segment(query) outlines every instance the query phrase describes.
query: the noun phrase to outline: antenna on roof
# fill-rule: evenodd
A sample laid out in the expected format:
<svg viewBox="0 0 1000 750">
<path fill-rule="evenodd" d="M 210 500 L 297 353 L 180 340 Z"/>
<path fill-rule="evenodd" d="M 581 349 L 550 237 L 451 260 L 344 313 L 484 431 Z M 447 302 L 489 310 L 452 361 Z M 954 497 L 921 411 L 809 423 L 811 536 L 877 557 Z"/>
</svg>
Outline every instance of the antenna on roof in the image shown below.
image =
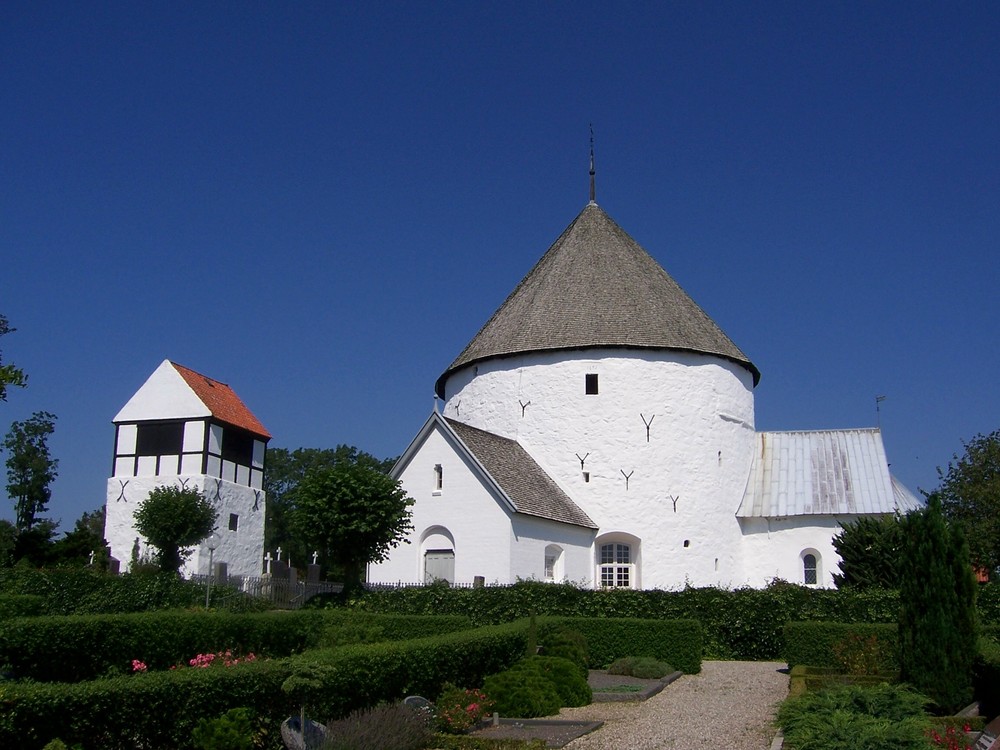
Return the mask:
<svg viewBox="0 0 1000 750">
<path fill-rule="evenodd" d="M 876 411 L 877 421 L 877 427 L 880 431 L 881 428 L 880 423 L 880 403 L 886 399 L 886 395 L 876 395 L 875 398 Z"/>
<path fill-rule="evenodd" d="M 592 122 L 590 125 L 590 168 L 589 172 L 590 180 L 590 192 L 589 199 L 590 204 L 596 205 L 595 169 L 594 162 L 594 136 Z"/>
</svg>

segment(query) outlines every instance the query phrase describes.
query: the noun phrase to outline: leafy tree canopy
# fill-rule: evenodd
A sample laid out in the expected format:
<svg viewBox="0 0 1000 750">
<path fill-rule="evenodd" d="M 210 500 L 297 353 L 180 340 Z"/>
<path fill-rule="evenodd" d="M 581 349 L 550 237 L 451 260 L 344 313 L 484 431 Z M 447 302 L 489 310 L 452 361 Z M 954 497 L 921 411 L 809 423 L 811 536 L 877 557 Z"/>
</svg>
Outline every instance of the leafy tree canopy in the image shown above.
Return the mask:
<svg viewBox="0 0 1000 750">
<path fill-rule="evenodd" d="M 137 529 L 158 551 L 156 561 L 162 571 L 176 573 L 185 559 L 190 555 L 190 549 L 211 534 L 216 525 L 217 513 L 203 493 L 193 488 L 171 487 L 162 486 L 153 489 L 134 514 Z"/>
<path fill-rule="evenodd" d="M 27 420 L 13 423 L 2 447 L 9 453 L 6 461 L 8 481 L 7 491 L 16 508 L 16 527 L 20 534 L 31 530 L 40 514 L 45 512 L 51 495 L 50 485 L 57 475 L 58 460 L 51 457 L 47 444 L 48 437 L 54 432 L 55 415 L 45 412 L 36 412 Z"/>
<path fill-rule="evenodd" d="M 281 546 L 284 558 L 300 565 L 310 561 L 313 550 L 303 539 L 292 533 L 290 526 L 291 515 L 296 505 L 296 491 L 307 473 L 314 470 L 345 465 L 361 465 L 386 473 L 391 469 L 395 459 L 379 459 L 355 447 L 342 444 L 333 449 L 299 448 L 292 451 L 282 448 L 269 448 L 266 455 L 264 485 L 267 510 L 265 530 L 265 549 L 272 551 Z"/>
<path fill-rule="evenodd" d="M 851 587 L 860 589 L 871 587 L 894 589 L 899 587 L 899 556 L 902 542 L 900 516 L 885 516 L 879 517 L 863 516 L 848 524 L 833 538 L 832 543 L 840 558 L 840 573 L 833 573 L 834 584 L 839 588 Z"/>
<path fill-rule="evenodd" d="M 104 568 L 108 563 L 107 543 L 104 538 L 105 506 L 101 506 L 92 512 L 84 512 L 75 523 L 74 528 L 53 544 L 49 560 L 58 565 L 79 566 L 90 564 L 90 555 L 94 552 L 94 564 Z"/>
<path fill-rule="evenodd" d="M 368 563 L 385 560 L 390 549 L 399 545 L 412 528 L 409 509 L 413 502 L 406 494 L 398 481 L 372 466 L 358 462 L 318 468 L 306 472 L 295 492 L 295 506 L 290 519 L 290 531 L 319 552 L 324 562 L 340 566 L 344 572 L 345 591 L 359 586 L 364 566 Z"/>
<path fill-rule="evenodd" d="M 26 385 L 27 377 L 21 369 L 9 364 L 4 365 L 2 357 L 2 350 L 0 350 L 0 401 L 6 401 L 8 386 L 23 387 Z M 4 315 L 0 314 L 0 337 L 16 330 L 9 325 L 8 319 Z"/>
<path fill-rule="evenodd" d="M 967 443 L 963 443 L 964 454 L 954 455 L 946 470 L 938 469 L 941 484 L 935 492 L 940 498 L 943 513 L 948 520 L 962 529 L 968 542 L 972 561 L 977 568 L 988 572 L 991 580 L 996 580 L 1000 566 L 1000 429 L 988 435 L 979 434 Z"/>
</svg>

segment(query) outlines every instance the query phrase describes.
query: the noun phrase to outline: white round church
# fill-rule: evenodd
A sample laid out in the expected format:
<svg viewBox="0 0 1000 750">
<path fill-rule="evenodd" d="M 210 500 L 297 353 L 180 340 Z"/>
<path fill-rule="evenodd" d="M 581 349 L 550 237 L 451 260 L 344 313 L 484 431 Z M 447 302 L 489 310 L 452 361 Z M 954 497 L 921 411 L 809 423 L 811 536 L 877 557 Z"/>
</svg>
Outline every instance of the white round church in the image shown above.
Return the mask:
<svg viewBox="0 0 1000 750">
<path fill-rule="evenodd" d="M 775 579 L 830 587 L 838 560 L 831 541 L 843 523 L 864 514 L 889 514 L 920 506 L 920 501 L 891 476 L 878 429 L 756 433 L 753 392 L 760 371 L 663 269 L 592 199 L 437 381 L 436 390 L 445 407 L 430 416 L 392 470 L 414 501 L 411 542 L 394 549 L 387 561 L 369 567 L 370 582 L 473 581 L 507 583 L 522 579 L 569 581 L 592 587 L 677 588 L 687 585 L 762 586 Z"/>
</svg>

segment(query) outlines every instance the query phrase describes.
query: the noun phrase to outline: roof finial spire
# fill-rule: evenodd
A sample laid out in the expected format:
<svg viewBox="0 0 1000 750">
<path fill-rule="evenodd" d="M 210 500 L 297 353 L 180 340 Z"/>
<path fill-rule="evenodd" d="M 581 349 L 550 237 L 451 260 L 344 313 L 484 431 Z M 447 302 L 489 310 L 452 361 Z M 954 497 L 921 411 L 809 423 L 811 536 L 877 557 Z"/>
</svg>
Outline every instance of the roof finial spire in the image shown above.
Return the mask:
<svg viewBox="0 0 1000 750">
<path fill-rule="evenodd" d="M 595 169 L 594 162 L 594 136 L 592 122 L 590 125 L 590 169 L 589 173 L 590 179 L 590 189 L 589 200 L 590 204 L 596 205 Z"/>
</svg>

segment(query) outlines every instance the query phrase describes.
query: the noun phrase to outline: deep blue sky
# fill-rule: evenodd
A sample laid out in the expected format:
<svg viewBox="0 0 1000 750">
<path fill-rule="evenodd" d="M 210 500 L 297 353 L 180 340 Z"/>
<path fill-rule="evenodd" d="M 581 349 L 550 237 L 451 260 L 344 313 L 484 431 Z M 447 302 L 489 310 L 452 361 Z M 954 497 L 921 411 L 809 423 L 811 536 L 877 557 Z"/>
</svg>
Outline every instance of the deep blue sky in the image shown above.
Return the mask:
<svg viewBox="0 0 1000 750">
<path fill-rule="evenodd" d="M 67 530 L 82 512 L 102 505 L 111 461 L 114 415 L 165 357 L 231 384 L 274 435 L 276 447 L 356 445 L 383 458 L 400 454 L 433 406 L 433 382 L 587 201 L 588 123 L 596 130 L 598 201 L 707 311 L 763 372 L 756 402 L 758 430 L 874 426 L 876 395 L 886 395 L 880 418 L 893 471 L 914 491 L 937 486 L 937 472 L 969 437 L 1000 428 L 998 258 L 1000 234 L 1000 3 L 972 3 L 505 3 L 7 2 L 0 4 L 0 310 L 18 330 L 0 340 L 4 359 L 26 369 L 30 383 L 0 404 L 0 430 L 40 409 L 59 415 L 51 450 L 61 463 L 49 513 Z"/>
</svg>

